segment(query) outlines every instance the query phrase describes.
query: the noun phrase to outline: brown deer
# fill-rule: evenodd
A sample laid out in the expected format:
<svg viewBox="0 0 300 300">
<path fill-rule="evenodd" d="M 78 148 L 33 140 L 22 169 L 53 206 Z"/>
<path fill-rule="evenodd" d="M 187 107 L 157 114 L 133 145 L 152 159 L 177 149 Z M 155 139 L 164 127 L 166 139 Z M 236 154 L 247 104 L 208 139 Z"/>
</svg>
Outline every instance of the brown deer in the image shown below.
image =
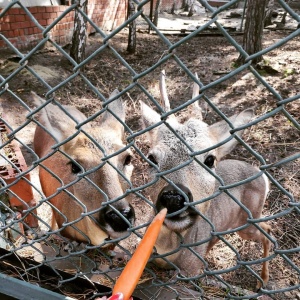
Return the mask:
<svg viewBox="0 0 300 300">
<path fill-rule="evenodd" d="M 257 219 L 261 217 L 262 211 L 269 189 L 269 183 L 267 177 L 257 168 L 243 161 L 229 159 L 221 161 L 219 160 L 232 151 L 238 141 L 233 137 L 215 149 L 213 146 L 229 138 L 231 128 L 226 121 L 221 121 L 209 126 L 202 121 L 201 110 L 196 100 L 193 105 L 193 115 L 182 125 L 172 113 L 166 121 L 169 126 L 163 123 L 148 132 L 148 138 L 150 142 L 150 149 L 148 154 L 150 179 L 155 182 L 149 189 L 149 193 L 158 211 L 165 207 L 169 210 L 155 247 L 158 254 L 165 255 L 165 259 L 157 258 L 156 263 L 162 267 L 166 268 L 170 267 L 166 259 L 177 266 L 182 272 L 194 276 L 200 273 L 204 263 L 190 249 L 203 258 L 219 239 L 213 232 L 221 232 L 237 228 L 237 232 L 243 239 L 261 242 L 264 250 L 263 257 L 268 257 L 271 243 L 267 236 L 272 228 L 264 222 L 253 224 L 248 223 L 248 219 Z M 161 121 L 161 116 L 147 105 L 141 102 L 141 110 L 143 129 L 147 128 Z M 229 119 L 235 128 L 248 123 L 253 116 L 253 109 L 247 109 Z M 165 75 L 162 71 L 160 82 L 160 91 L 166 112 L 170 110 L 170 106 L 165 85 Z M 258 288 L 268 283 L 269 274 L 267 259 L 263 264 L 261 275 L 261 280 L 258 280 Z M 193 93 L 193 99 L 199 94 L 199 86 L 194 82 Z M 160 172 L 164 173 L 164 178 L 157 178 Z M 242 129 L 235 134 L 241 137 Z M 222 189 L 224 185 L 228 187 L 227 192 Z M 197 152 L 193 157 L 189 154 Z M 241 182 L 249 179 L 245 184 Z M 183 247 L 186 243 L 190 247 Z M 174 131 L 180 138 L 176 137 Z M 240 182 L 240 186 L 235 184 Z"/>
<path fill-rule="evenodd" d="M 33 92 L 33 97 L 37 106 L 44 106 L 40 111 L 39 122 L 44 126 L 37 126 L 34 138 L 34 148 L 37 155 L 42 159 L 39 165 L 39 175 L 43 193 L 48 197 L 53 209 L 52 228 L 60 228 L 62 235 L 78 242 L 85 242 L 100 246 L 106 239 L 124 236 L 128 228 L 133 224 L 135 217 L 133 207 L 128 203 L 125 191 L 128 187 L 133 168 L 131 161 L 131 152 L 125 146 L 122 140 L 124 136 L 124 127 L 113 115 L 117 116 L 121 121 L 125 121 L 125 109 L 119 97 L 108 105 L 108 110 L 104 111 L 100 123 L 91 124 L 90 121 L 77 129 L 75 127 L 86 120 L 86 116 L 74 107 L 64 105 L 62 110 L 58 105 L 48 104 Z M 110 97 L 117 97 L 119 91 L 115 90 Z M 59 142 L 59 147 L 52 147 Z M 117 155 L 109 156 L 117 151 Z"/>
</svg>

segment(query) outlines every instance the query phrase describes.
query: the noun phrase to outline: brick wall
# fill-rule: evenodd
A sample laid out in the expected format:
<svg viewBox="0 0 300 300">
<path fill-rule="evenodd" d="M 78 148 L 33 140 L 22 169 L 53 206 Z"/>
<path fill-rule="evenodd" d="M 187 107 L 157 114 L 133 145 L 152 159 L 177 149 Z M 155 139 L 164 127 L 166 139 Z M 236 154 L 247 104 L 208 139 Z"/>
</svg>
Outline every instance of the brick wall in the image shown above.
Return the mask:
<svg viewBox="0 0 300 300">
<path fill-rule="evenodd" d="M 8 40 L 20 50 L 30 49 L 33 48 L 42 37 L 42 31 L 30 18 L 22 8 L 10 8 L 0 20 L 0 33 L 5 36 Z M 89 0 L 88 11 L 88 16 L 97 26 L 103 30 L 112 30 L 124 22 L 127 14 L 127 0 Z M 58 43 L 63 46 L 71 41 L 74 25 L 74 11 L 71 11 L 52 28 L 49 33 L 50 37 Z M 49 25 L 69 7 L 61 5 L 62 6 L 46 6 L 28 7 L 28 9 L 39 24 L 45 28 Z M 7 44 L 0 37 L 0 48 L 8 48 Z M 96 30 L 90 26 L 88 26 L 88 34 Z"/>
</svg>

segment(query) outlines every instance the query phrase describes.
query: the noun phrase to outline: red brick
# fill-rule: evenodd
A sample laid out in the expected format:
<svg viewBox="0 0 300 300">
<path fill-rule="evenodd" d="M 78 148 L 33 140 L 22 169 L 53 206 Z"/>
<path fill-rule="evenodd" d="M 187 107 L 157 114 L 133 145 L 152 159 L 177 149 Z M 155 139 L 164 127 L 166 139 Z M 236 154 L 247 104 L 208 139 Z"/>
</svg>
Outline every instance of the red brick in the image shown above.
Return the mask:
<svg viewBox="0 0 300 300">
<path fill-rule="evenodd" d="M 9 17 L 9 21 L 10 23 L 14 23 L 15 21 L 15 16 L 14 15 L 10 15 Z"/>
<path fill-rule="evenodd" d="M 29 21 L 29 26 L 27 27 L 35 27 L 36 25 L 33 21 Z"/>
<path fill-rule="evenodd" d="M 19 9 L 17 8 L 10 8 L 8 12 L 10 15 L 18 15 L 19 13 Z"/>
<path fill-rule="evenodd" d="M 1 19 L 1 23 L 9 23 L 10 21 L 10 16 L 6 15 Z"/>
<path fill-rule="evenodd" d="M 28 8 L 31 13 L 37 13 L 38 12 L 38 8 L 36 7 L 30 7 Z"/>
<path fill-rule="evenodd" d="M 19 13 L 19 8 L 10 8 L 8 11 L 9 14 L 12 15 L 18 15 Z"/>
<path fill-rule="evenodd" d="M 23 9 L 19 9 L 19 14 L 21 15 L 25 15 L 26 13 Z"/>
<path fill-rule="evenodd" d="M 21 29 L 26 28 L 30 27 L 30 22 L 29 21 L 25 21 L 25 22 L 18 23 L 20 24 L 19 28 L 23 28 Z"/>
<path fill-rule="evenodd" d="M 42 15 L 42 19 L 49 19 L 50 18 L 50 14 L 48 13 L 43 13 Z"/>
<path fill-rule="evenodd" d="M 34 33 L 34 28 L 28 28 L 28 34 L 30 35 Z"/>
<path fill-rule="evenodd" d="M 38 20 L 43 19 L 43 14 L 41 13 L 38 13 L 34 14 L 34 16 L 36 19 L 36 20 L 40 21 Z"/>
<path fill-rule="evenodd" d="M 1 48 L 6 46 L 5 42 L 1 40 L 0 41 L 0 46 Z"/>
<path fill-rule="evenodd" d="M 53 12 L 53 7 L 51 6 L 47 6 L 46 8 L 46 12 Z"/>
<path fill-rule="evenodd" d="M 40 20 L 39 21 L 40 25 L 45 26 L 47 25 L 47 20 L 42 19 Z"/>
<path fill-rule="evenodd" d="M 11 23 L 11 29 L 14 29 L 12 30 L 17 29 L 20 27 L 20 22 L 13 22 L 15 23 Z"/>
<path fill-rule="evenodd" d="M 19 29 L 15 29 L 14 32 L 14 36 L 16 37 L 20 36 Z"/>
<path fill-rule="evenodd" d="M 1 32 L 5 31 L 10 30 L 10 24 L 8 23 L 4 23 L 0 24 L 0 30 Z"/>
<path fill-rule="evenodd" d="M 41 6 L 39 7 L 38 8 L 38 12 L 45 12 L 46 11 L 46 7 L 42 6 Z"/>
<path fill-rule="evenodd" d="M 16 22 L 20 22 L 25 21 L 25 16 L 23 15 L 16 15 L 15 18 Z"/>
<path fill-rule="evenodd" d="M 9 11 L 10 14 L 13 15 L 17 15 L 24 14 L 23 11 L 23 9 L 19 8 L 21 9 L 17 8 L 11 8 Z"/>
<path fill-rule="evenodd" d="M 57 18 L 58 14 L 56 12 L 52 12 L 51 14 L 50 12 L 50 18 L 55 19 Z"/>
<path fill-rule="evenodd" d="M 25 17 L 25 21 L 31 21 L 31 18 L 27 15 L 23 16 Z"/>
<path fill-rule="evenodd" d="M 59 12 L 60 11 L 60 7 L 58 6 L 53 6 L 53 12 Z"/>
<path fill-rule="evenodd" d="M 40 33 L 40 29 L 36 27 L 34 28 L 33 29 L 33 33 Z"/>
<path fill-rule="evenodd" d="M 10 38 L 14 37 L 14 31 L 12 30 L 8 31 L 6 34 L 6 38 Z"/>
</svg>

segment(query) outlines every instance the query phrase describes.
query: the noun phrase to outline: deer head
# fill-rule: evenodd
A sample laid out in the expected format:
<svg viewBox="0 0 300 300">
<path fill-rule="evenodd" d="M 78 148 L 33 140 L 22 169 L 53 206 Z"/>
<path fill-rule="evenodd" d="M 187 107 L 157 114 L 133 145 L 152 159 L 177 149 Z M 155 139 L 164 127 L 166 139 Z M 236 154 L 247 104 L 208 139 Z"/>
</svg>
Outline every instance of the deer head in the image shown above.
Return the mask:
<svg viewBox="0 0 300 300">
<path fill-rule="evenodd" d="M 150 177 L 153 181 L 159 173 L 165 174 L 164 178 L 160 178 L 151 187 L 150 195 L 158 210 L 167 207 L 169 213 L 174 215 L 166 219 L 165 223 L 167 227 L 178 232 L 183 231 L 194 223 L 197 214 L 194 209 L 195 206 L 201 212 L 208 210 L 209 202 L 206 202 L 192 206 L 188 204 L 208 197 L 214 193 L 218 182 L 214 174 L 218 163 L 222 158 L 233 150 L 238 141 L 233 137 L 217 148 L 213 149 L 210 148 L 226 140 L 230 137 L 230 126 L 226 121 L 222 121 L 209 125 L 202 121 L 201 109 L 197 101 L 193 104 L 193 117 L 189 118 L 183 125 L 174 115 L 170 115 L 166 121 L 161 125 L 154 128 L 148 133 L 148 137 L 150 144 L 150 149 L 148 155 L 148 159 L 151 163 L 150 170 Z M 142 125 L 144 129 L 149 127 L 161 121 L 161 116 L 147 105 L 141 102 Z M 229 118 L 230 121 L 234 127 L 238 127 L 248 122 L 253 117 L 253 109 L 248 109 Z M 162 71 L 160 82 L 160 89 L 162 102 L 166 111 L 170 111 L 170 105 L 165 86 L 165 75 Z M 194 82 L 193 93 L 193 99 L 199 94 L 199 86 Z M 242 130 L 235 134 L 241 137 Z"/>
<path fill-rule="evenodd" d="M 44 100 L 33 94 L 36 104 L 43 107 L 40 111 L 39 123 L 44 126 L 37 126 L 34 138 L 34 148 L 41 161 L 39 165 L 40 171 L 40 180 L 44 194 L 52 204 L 53 212 L 52 228 L 57 224 L 63 235 L 72 239 L 91 243 L 97 245 L 103 243 L 105 239 L 123 236 L 134 221 L 134 211 L 125 192 L 129 186 L 133 167 L 131 163 L 131 151 L 123 144 L 124 132 L 124 125 L 117 120 L 125 121 L 125 111 L 120 97 L 113 101 L 107 106 L 107 110 L 103 114 L 100 123 L 86 123 L 80 127 L 80 123 L 85 122 L 87 118 L 74 107 L 46 104 Z M 119 92 L 115 90 L 110 97 L 115 99 Z"/>
</svg>

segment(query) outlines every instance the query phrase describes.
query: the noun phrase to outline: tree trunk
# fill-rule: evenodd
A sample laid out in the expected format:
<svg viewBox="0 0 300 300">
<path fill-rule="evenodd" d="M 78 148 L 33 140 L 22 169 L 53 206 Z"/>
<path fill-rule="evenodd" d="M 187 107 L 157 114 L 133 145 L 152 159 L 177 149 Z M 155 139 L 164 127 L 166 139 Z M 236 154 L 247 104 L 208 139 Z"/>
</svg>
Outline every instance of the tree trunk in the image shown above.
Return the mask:
<svg viewBox="0 0 300 300">
<path fill-rule="evenodd" d="M 272 19 L 275 3 L 274 5 L 274 0 L 269 0 L 268 4 L 267 5 L 265 14 L 264 27 L 271 25 L 272 25 Z"/>
<path fill-rule="evenodd" d="M 185 3 L 184 11 L 186 12 L 190 12 L 191 10 L 192 5 L 193 7 L 194 1 L 195 0 L 186 0 Z"/>
<path fill-rule="evenodd" d="M 158 18 L 159 12 L 161 1 L 162 0 L 157 0 L 155 7 L 154 16 L 153 23 L 157 28 L 158 22 Z"/>
<path fill-rule="evenodd" d="M 190 7 L 189 12 L 187 16 L 190 17 L 192 17 L 194 13 L 194 3 L 192 3 Z"/>
<path fill-rule="evenodd" d="M 72 43 L 70 51 L 70 56 L 78 63 L 82 62 L 84 60 L 85 56 L 86 39 L 87 25 L 87 20 L 81 15 L 77 9 L 75 11 L 74 26 L 74 30 L 72 38 Z M 80 9 L 85 13 L 87 14 L 87 8 L 88 0 L 79 0 L 78 10 L 79 9 Z"/>
<path fill-rule="evenodd" d="M 130 23 L 129 24 L 128 43 L 127 52 L 131 53 L 135 53 L 136 49 L 136 19 L 135 19 Z M 135 6 L 133 1 L 131 0 L 129 0 L 128 3 L 128 18 L 129 18 L 134 15 L 135 11 Z"/>
<path fill-rule="evenodd" d="M 175 6 L 176 8 L 175 0 L 173 0 L 173 2 L 171 10 L 171 14 L 174 15 L 175 13 Z"/>
<path fill-rule="evenodd" d="M 248 0 L 246 15 L 245 28 L 243 39 L 243 49 L 250 55 L 254 54 L 262 50 L 262 40 L 264 24 L 265 14 L 266 5 L 268 4 L 269 0 Z M 246 58 L 240 55 L 236 62 L 238 66 L 239 65 L 243 64 Z M 253 59 L 253 64 L 256 64 L 262 60 L 262 55 Z"/>
</svg>

